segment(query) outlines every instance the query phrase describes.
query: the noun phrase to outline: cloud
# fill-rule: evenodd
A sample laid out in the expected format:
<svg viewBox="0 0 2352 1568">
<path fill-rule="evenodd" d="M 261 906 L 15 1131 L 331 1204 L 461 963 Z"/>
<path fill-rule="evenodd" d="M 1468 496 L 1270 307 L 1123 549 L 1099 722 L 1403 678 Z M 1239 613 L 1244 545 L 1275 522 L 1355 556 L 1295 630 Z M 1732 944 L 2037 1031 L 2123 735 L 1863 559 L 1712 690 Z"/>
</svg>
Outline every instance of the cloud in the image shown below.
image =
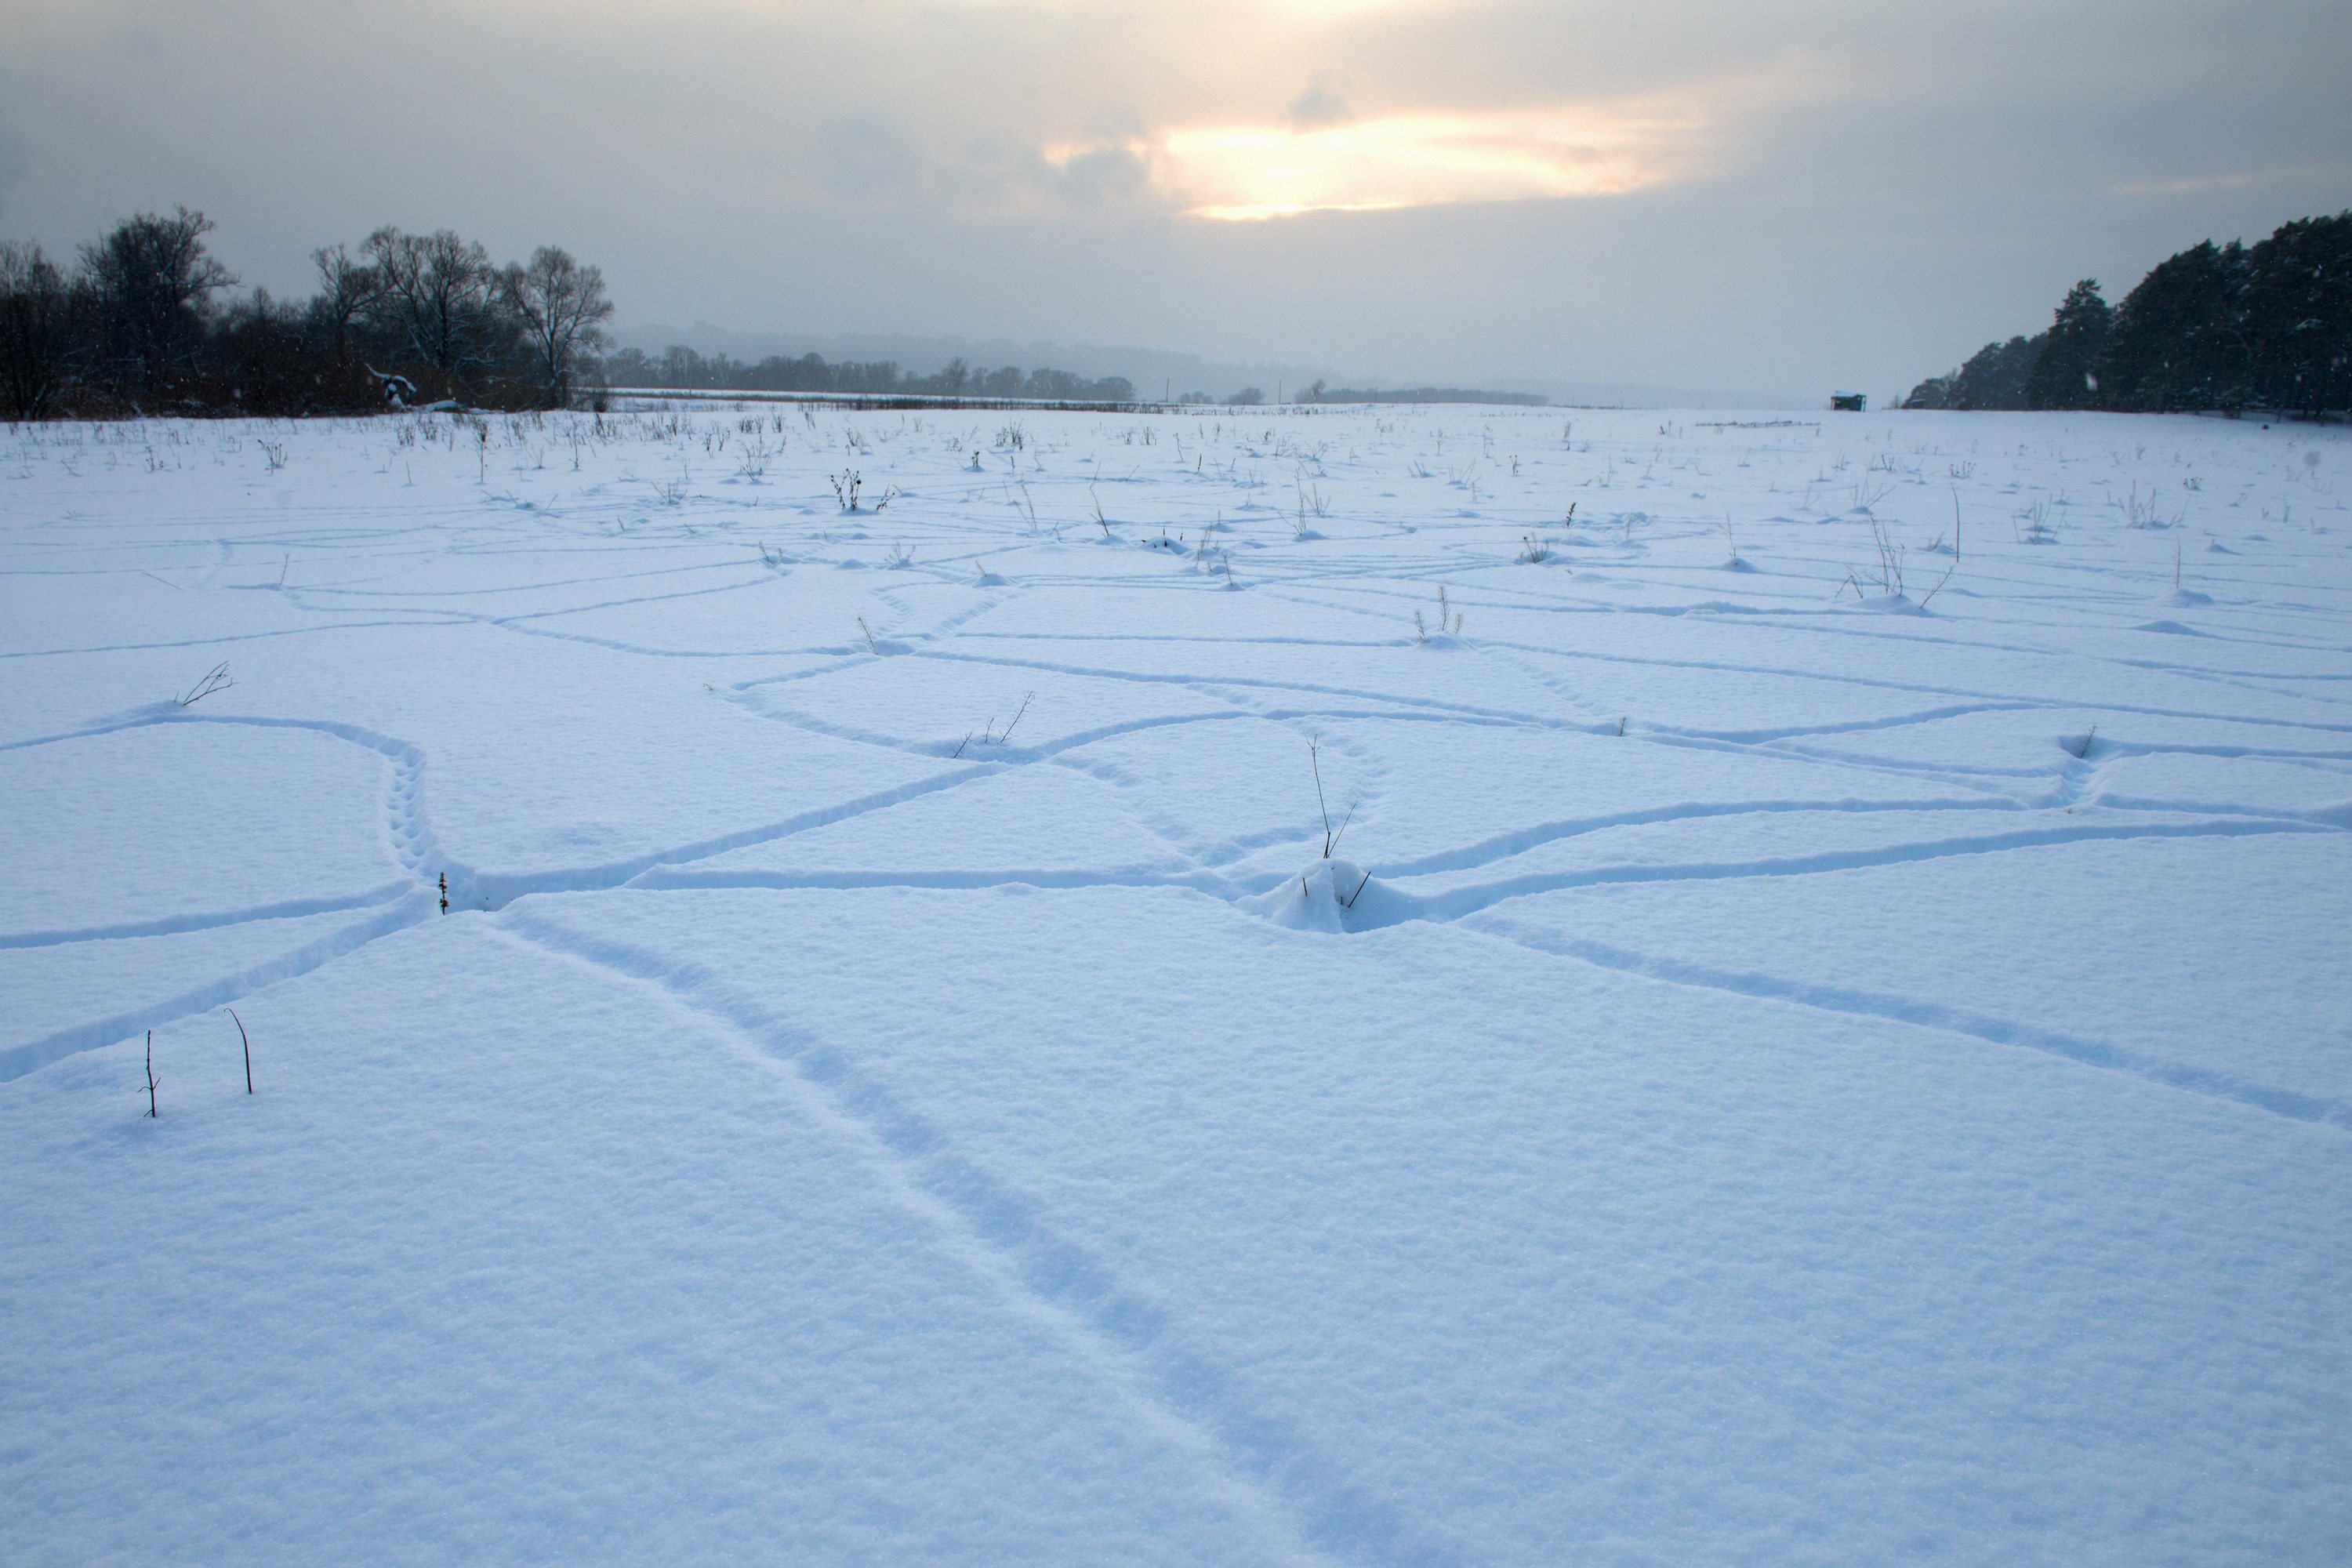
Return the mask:
<svg viewBox="0 0 2352 1568">
<path fill-rule="evenodd" d="M 476 234 L 503 257 L 553 240 L 602 265 L 629 318 L 1142 342 L 1443 380 L 1508 374 L 1708 384 L 1892 386 L 2041 320 L 2077 277 L 2126 278 L 2199 238 L 2255 237 L 2286 219 L 2351 204 L 2352 97 L 2341 89 L 2352 12 L 2339 0 L 2170 7 L 2155 26 L 2137 0 L 943 0 L 824 5 L 807 0 L 0 0 L 0 169 L 7 233 L 64 254 L 129 213 L 189 203 L 218 218 L 223 259 L 273 291 L 309 288 L 308 249 L 389 222 Z"/>
<path fill-rule="evenodd" d="M 2345 172 L 2341 166 L 2303 164 L 2258 170 L 2167 179 L 2140 180 L 2111 184 L 2105 187 L 2108 194 L 2121 196 L 2191 195 L 2275 185 L 2300 179 L 2341 177 Z"/>
<path fill-rule="evenodd" d="M 1255 221 L 1322 211 L 1381 211 L 1454 205 L 1625 195 L 1686 177 L 1704 166 L 1705 116 L 1691 109 L 1656 103 L 1557 105 L 1485 112 L 1426 111 L 1307 127 L 1232 125 L 1193 127 L 1171 132 L 1164 139 L 1164 177 L 1190 216 L 1218 221 Z"/>
<path fill-rule="evenodd" d="M 1343 123 L 1352 117 L 1344 95 L 1346 79 L 1340 73 L 1328 69 L 1317 72 L 1307 88 L 1288 105 L 1287 119 L 1293 130 L 1312 130 Z"/>
<path fill-rule="evenodd" d="M 1112 133 L 1042 149 L 1003 134 L 979 135 L 951 153 L 931 145 L 910 124 L 891 115 L 863 113 L 836 117 L 819 126 L 809 167 L 824 196 L 838 205 L 912 215 L 1021 216 L 1155 205 L 1151 145 L 1140 136 L 1119 129 L 1132 124 L 1132 116 L 1108 112 L 1092 117 L 1097 126 Z"/>
<path fill-rule="evenodd" d="M 929 182 L 930 161 L 906 126 L 895 119 L 875 113 L 838 117 L 821 127 L 817 140 L 821 181 L 834 195 L 846 199 L 892 201 L 919 194 Z"/>
<path fill-rule="evenodd" d="M 10 197 L 15 189 L 26 176 L 29 167 L 29 160 L 24 137 L 12 127 L 0 124 L 0 217 L 6 215 Z"/>
<path fill-rule="evenodd" d="M 1099 207 L 1132 201 L 1149 190 L 1150 179 L 1147 151 L 1136 144 L 1096 147 L 1074 153 L 1058 164 L 1049 165 L 1056 175 L 1053 188 L 1061 199 L 1079 207 Z"/>
</svg>

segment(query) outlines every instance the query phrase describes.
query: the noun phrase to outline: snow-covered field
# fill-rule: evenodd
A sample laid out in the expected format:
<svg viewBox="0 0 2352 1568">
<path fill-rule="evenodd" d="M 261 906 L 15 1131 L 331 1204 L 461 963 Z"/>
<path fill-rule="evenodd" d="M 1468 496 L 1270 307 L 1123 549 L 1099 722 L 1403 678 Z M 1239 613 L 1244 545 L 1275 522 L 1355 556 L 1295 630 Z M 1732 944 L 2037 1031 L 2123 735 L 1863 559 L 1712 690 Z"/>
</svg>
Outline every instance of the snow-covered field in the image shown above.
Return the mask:
<svg viewBox="0 0 2352 1568">
<path fill-rule="evenodd" d="M 1732 416 L 1450 408 L 1181 416 L 866 414 L 713 406 L 604 418 L 22 428 L 0 447 L 0 1559 L 11 1563 L 2315 1563 L 2352 1553 L 2352 534 L 2344 431 L 2107 416 Z"/>
</svg>

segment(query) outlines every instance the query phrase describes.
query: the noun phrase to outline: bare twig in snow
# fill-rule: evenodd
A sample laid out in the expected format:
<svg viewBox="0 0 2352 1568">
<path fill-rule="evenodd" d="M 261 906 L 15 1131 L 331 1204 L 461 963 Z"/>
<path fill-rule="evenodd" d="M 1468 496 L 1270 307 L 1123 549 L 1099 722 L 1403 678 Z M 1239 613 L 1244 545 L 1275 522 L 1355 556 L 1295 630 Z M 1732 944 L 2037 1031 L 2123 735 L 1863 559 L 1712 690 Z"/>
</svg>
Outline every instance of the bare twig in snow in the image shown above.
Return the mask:
<svg viewBox="0 0 2352 1568">
<path fill-rule="evenodd" d="M 243 1047 L 245 1070 L 248 1094 L 254 1093 L 251 1065 L 249 1038 L 239 1016 L 233 1008 L 226 1008 L 238 1028 Z"/>
<path fill-rule="evenodd" d="M 1326 851 L 1326 858 L 1329 856 L 1351 822 L 1354 811 L 1360 802 L 1351 805 L 1338 832 L 1330 836 L 1329 842 Z"/>
<path fill-rule="evenodd" d="M 1319 749 L 1317 742 L 1310 740 L 1310 763 L 1318 790 L 1318 803 L 1326 835 L 1322 858 L 1328 858 L 1331 854 L 1333 836 L 1328 818 L 1328 807 L 1319 774 Z"/>
<path fill-rule="evenodd" d="M 211 670 L 187 692 L 175 698 L 178 706 L 184 708 L 218 690 L 234 686 L 235 682 L 229 676 L 227 664 L 224 661 Z"/>
</svg>

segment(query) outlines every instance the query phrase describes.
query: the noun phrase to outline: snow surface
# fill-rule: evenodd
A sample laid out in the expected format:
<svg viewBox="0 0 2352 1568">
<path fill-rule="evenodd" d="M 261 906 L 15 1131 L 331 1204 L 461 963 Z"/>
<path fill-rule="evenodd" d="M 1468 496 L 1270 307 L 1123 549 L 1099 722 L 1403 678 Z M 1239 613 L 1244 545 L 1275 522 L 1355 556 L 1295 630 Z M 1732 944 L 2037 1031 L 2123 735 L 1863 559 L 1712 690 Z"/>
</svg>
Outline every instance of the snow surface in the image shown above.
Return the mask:
<svg viewBox="0 0 2352 1568">
<path fill-rule="evenodd" d="M 0 1562 L 2341 1563 L 2352 1540 L 2352 522 L 2338 494 L 2343 431 L 2107 416 L 1736 416 L 1447 408 L 1150 416 L 847 413 L 714 405 L 593 417 L 23 427 L 0 449 Z M 2152 488 L 2180 521 L 2142 529 L 2116 499 Z M 843 513 L 827 479 L 850 470 L 887 510 Z M 253 1037 L 257 1095 L 247 1096 L 233 1004 Z M 178 704 L 222 660 L 235 685 Z"/>
</svg>

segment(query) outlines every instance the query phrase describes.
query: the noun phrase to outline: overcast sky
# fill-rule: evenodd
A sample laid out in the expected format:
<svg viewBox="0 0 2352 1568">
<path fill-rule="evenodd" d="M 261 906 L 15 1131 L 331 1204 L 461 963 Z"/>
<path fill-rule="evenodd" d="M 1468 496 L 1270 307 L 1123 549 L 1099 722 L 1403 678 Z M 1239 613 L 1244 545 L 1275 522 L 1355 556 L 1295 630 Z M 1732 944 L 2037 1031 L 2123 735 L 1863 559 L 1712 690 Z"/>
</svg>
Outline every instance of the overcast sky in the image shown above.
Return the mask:
<svg viewBox="0 0 2352 1568">
<path fill-rule="evenodd" d="M 2153 262 L 2201 238 L 2258 237 L 2284 220 L 2352 205 L 2352 3 L 1754 0 L 0 0 L 0 233 L 66 253 L 115 218 L 185 202 L 218 221 L 215 251 L 247 283 L 307 292 L 309 249 L 384 224 L 459 229 L 507 258 L 551 241 L 603 266 L 625 322 L 709 321 L 740 329 L 932 333 L 1139 345 L 1435 381 L 1558 378 L 1808 394 L 1839 385 L 1884 393 L 1949 366 L 1989 338 L 2037 328 L 2072 279 L 2095 274 L 2116 299 Z"/>
</svg>

